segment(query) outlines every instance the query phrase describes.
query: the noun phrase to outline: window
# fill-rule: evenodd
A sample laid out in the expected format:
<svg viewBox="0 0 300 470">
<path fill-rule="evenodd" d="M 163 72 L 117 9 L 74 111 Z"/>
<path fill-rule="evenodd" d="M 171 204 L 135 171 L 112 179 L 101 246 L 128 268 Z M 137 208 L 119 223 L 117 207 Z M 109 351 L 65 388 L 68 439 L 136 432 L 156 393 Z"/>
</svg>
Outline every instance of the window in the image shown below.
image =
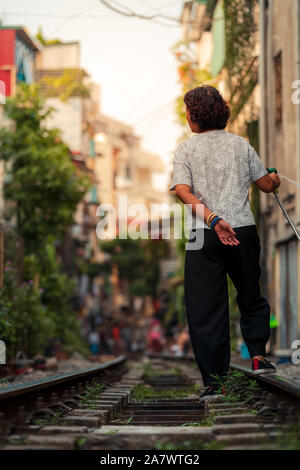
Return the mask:
<svg viewBox="0 0 300 470">
<path fill-rule="evenodd" d="M 275 107 L 276 105 L 275 114 L 276 112 L 275 117 L 276 125 L 277 127 L 281 125 L 282 121 L 282 54 L 280 51 L 275 57 L 274 61 L 275 67 Z"/>
<path fill-rule="evenodd" d="M 97 187 L 95 186 L 93 186 L 90 191 L 90 202 L 94 204 L 98 204 L 98 200 Z"/>
<path fill-rule="evenodd" d="M 131 168 L 128 164 L 126 167 L 125 174 L 125 178 L 129 180 L 131 180 Z"/>
</svg>

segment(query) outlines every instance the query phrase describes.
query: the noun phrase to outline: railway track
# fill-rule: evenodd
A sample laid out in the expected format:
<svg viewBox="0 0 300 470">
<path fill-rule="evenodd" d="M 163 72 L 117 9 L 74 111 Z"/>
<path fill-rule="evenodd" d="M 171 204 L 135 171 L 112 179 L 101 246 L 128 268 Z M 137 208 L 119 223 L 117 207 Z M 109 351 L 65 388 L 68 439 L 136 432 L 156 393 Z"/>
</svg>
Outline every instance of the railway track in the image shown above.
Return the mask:
<svg viewBox="0 0 300 470">
<path fill-rule="evenodd" d="M 78 449 L 105 450 L 167 450 L 180 449 L 185 450 L 220 449 L 272 449 L 285 448 L 291 440 L 296 449 L 300 439 L 297 429 L 300 413 L 300 387 L 289 381 L 276 376 L 254 376 L 249 370 L 234 364 L 227 385 L 226 395 L 199 402 L 199 394 L 204 387 L 193 361 L 162 356 L 130 361 L 122 357 L 103 365 L 74 373 L 64 374 L 21 386 L 14 386 L 0 390 L 0 445 L 3 450 Z"/>
</svg>

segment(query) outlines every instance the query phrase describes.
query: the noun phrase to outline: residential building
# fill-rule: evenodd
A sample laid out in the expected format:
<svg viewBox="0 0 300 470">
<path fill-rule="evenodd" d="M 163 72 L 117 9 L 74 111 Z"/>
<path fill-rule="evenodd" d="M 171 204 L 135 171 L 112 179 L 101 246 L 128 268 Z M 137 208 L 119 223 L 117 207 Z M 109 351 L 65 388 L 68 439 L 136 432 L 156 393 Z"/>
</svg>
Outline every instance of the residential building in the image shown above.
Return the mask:
<svg viewBox="0 0 300 470">
<path fill-rule="evenodd" d="M 44 97 L 48 106 L 52 107 L 55 111 L 47 118 L 47 126 L 59 129 L 63 140 L 69 147 L 73 164 L 88 174 L 92 185 L 91 189 L 79 205 L 74 218 L 75 222 L 69 234 L 71 241 L 67 237 L 66 242 L 68 248 L 64 253 L 72 253 L 76 246 L 81 252 L 83 248 L 85 258 L 96 261 L 99 251 L 96 235 L 96 208 L 99 202 L 97 188 L 98 183 L 89 160 L 95 157 L 93 149 L 94 124 L 99 105 L 99 87 L 92 82 L 87 72 L 80 67 L 80 45 L 77 41 L 67 43 L 57 43 L 45 46 L 37 53 L 35 79 L 40 87 L 41 93 Z M 71 262 L 74 256 L 70 256 L 69 263 L 65 258 L 65 263 L 70 273 L 75 269 Z M 68 250 L 73 241 L 73 250 Z"/>
<path fill-rule="evenodd" d="M 21 26 L 1 26 L 0 27 L 0 126 L 9 125 L 9 121 L 5 118 L 3 110 L 3 104 L 5 103 L 6 97 L 14 95 L 16 91 L 16 85 L 21 82 L 30 83 L 34 82 L 35 62 L 35 58 L 40 46 L 37 40 L 33 39 L 25 27 Z M 3 190 L 4 174 L 4 164 L 0 161 L 0 218 L 3 213 L 4 207 L 4 202 L 2 194 Z"/>
<path fill-rule="evenodd" d="M 119 195 L 127 196 L 128 207 L 133 203 L 144 203 L 149 210 L 152 202 L 160 203 L 164 201 L 166 195 L 165 188 L 161 191 L 154 190 L 152 181 L 154 173 L 165 171 L 159 156 L 147 152 L 141 147 L 140 138 L 136 136 L 132 127 L 102 113 L 100 108 L 99 89 L 91 80 L 88 74 L 80 66 L 79 42 L 55 44 L 44 47 L 38 54 L 36 64 L 36 80 L 39 84 L 48 105 L 56 109 L 48 121 L 48 126 L 60 128 L 63 139 L 69 146 L 74 164 L 88 172 L 93 184 L 84 201 L 79 204 L 75 219 L 75 223 L 66 239 L 65 262 L 72 273 L 72 260 L 77 257 L 71 255 L 72 249 L 84 256 L 88 263 L 101 263 L 108 257 L 100 249 L 96 231 L 96 225 L 100 219 L 96 214 L 98 204 L 110 203 L 117 209 Z M 110 299 L 107 303 L 110 312 L 115 313 L 124 300 L 120 297 L 117 272 L 114 268 L 110 281 Z M 103 287 L 104 279 L 99 276 L 97 281 Z M 83 275 L 81 284 L 86 283 L 86 279 Z M 125 213 L 126 225 L 128 220 Z"/>
<path fill-rule="evenodd" d="M 257 133 L 259 103 L 260 97 L 258 83 L 258 65 L 259 47 L 258 26 L 259 8 L 253 1 L 251 35 L 252 39 L 249 43 L 249 55 L 241 65 L 239 72 L 231 73 L 226 64 L 226 41 L 228 44 L 228 37 L 226 40 L 226 22 L 223 0 L 193 0 L 184 3 L 181 16 L 182 28 L 182 39 L 195 44 L 195 60 L 199 69 L 207 71 L 210 77 L 205 83 L 217 86 L 231 106 L 232 111 L 228 129 L 251 140 L 253 133 L 253 127 Z M 258 142 L 252 142 L 256 147 Z"/>
<path fill-rule="evenodd" d="M 288 0 L 284 2 L 277 0 L 260 0 L 260 32 L 261 50 L 259 79 L 261 91 L 260 130 L 260 154 L 265 166 L 277 168 L 279 173 L 287 176 L 296 181 L 300 181 L 300 106 L 297 102 L 297 86 L 299 91 L 300 67 L 300 0 Z M 300 246 L 292 230 L 272 195 L 262 195 L 261 200 L 261 218 L 264 258 L 264 272 L 266 273 L 268 294 L 272 304 L 272 309 L 279 323 L 276 341 L 276 347 L 280 349 L 290 349 L 293 341 L 300 338 L 300 303 L 299 286 Z M 283 179 L 278 194 L 293 221 L 299 229 L 300 225 L 300 192 L 299 187 Z"/>
<path fill-rule="evenodd" d="M 37 40 L 32 38 L 26 28 L 19 26 L 0 26 L 0 79 L 5 85 L 5 92 L 7 97 L 15 94 L 17 82 L 22 82 L 31 83 L 34 81 L 35 63 L 35 57 L 40 48 Z"/>
<path fill-rule="evenodd" d="M 144 204 L 150 213 L 151 204 L 161 204 L 166 202 L 166 188 L 155 189 L 153 183 L 154 175 L 165 171 L 161 158 L 157 155 L 143 149 L 141 145 L 141 138 L 136 135 L 132 126 L 126 124 L 101 113 L 97 117 L 97 133 L 95 137 L 95 145 L 96 153 L 100 153 L 102 157 L 98 163 L 99 177 L 101 181 L 99 188 L 99 197 L 101 202 L 112 204 L 116 207 L 119 196 L 126 195 L 128 199 L 128 205 L 136 203 Z"/>
</svg>

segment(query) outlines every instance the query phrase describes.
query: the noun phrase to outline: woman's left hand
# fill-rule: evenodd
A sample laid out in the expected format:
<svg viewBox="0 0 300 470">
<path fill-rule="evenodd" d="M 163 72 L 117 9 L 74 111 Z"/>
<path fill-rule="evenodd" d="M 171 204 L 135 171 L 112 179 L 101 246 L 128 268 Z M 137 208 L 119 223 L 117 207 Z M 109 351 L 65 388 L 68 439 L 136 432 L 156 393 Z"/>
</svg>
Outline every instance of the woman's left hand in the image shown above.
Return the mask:
<svg viewBox="0 0 300 470">
<path fill-rule="evenodd" d="M 228 245 L 235 246 L 239 244 L 240 243 L 236 237 L 236 234 L 232 227 L 226 222 L 222 220 L 215 225 L 214 230 L 217 235 L 219 239 L 224 245 Z"/>
</svg>

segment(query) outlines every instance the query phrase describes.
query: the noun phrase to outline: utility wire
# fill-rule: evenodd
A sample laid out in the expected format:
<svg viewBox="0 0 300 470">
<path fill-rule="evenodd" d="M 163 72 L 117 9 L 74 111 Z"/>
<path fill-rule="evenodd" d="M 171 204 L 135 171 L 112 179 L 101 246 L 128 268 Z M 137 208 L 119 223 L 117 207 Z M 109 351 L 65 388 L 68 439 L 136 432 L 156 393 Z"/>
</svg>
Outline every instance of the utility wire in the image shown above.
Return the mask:
<svg viewBox="0 0 300 470">
<path fill-rule="evenodd" d="M 35 17 L 61 18 L 74 18 L 77 16 L 73 15 L 54 14 L 48 13 L 39 13 L 17 12 L 8 12 L 4 11 L 3 14 L 13 16 Z M 99 15 L 95 14 L 97 15 L 82 15 L 80 19 L 101 18 L 115 18 L 115 15 L 111 14 L 111 15 L 102 14 L 104 15 L 99 14 Z M 179 1 L 177 0 L 177 2 L 171 2 L 161 7 L 163 9 L 178 2 Z M 150 13 L 154 10 L 159 10 L 156 8 L 151 8 L 151 10 L 147 10 L 144 14 Z"/>
<path fill-rule="evenodd" d="M 159 24 L 166 27 L 179 27 L 185 24 L 193 24 L 193 28 L 202 27 L 203 23 L 203 19 L 198 20 L 182 21 L 178 18 L 173 17 L 159 13 L 147 16 L 147 12 L 143 14 L 138 14 L 131 10 L 126 6 L 122 6 L 122 8 L 126 8 L 128 12 L 120 10 L 112 5 L 108 4 L 107 0 L 100 0 L 101 3 L 116 13 L 128 17 L 133 17 L 142 19 L 150 21 L 154 23 Z M 47 14 L 29 13 L 25 12 L 21 13 L 15 12 L 3 12 L 7 15 L 15 16 L 36 17 L 63 18 L 67 19 L 57 27 L 51 34 L 55 34 L 65 23 L 71 19 L 79 18 L 82 19 L 110 18 L 114 18 L 114 15 L 83 15 L 81 14 L 93 8 L 98 5 L 93 5 L 93 6 L 85 10 L 75 13 L 72 15 Z M 176 24 L 162 22 L 154 19 L 158 17 L 172 21 Z M 172 5 L 177 2 L 172 2 L 162 7 L 163 8 Z M 148 11 L 148 13 L 154 10 L 161 11 L 159 8 L 154 8 Z M 215 18 L 213 22 L 224 19 L 222 18 Z M 121 6 L 121 5 L 118 1 L 117 4 Z M 116 0 L 112 0 L 115 2 L 116 3 Z"/>
<path fill-rule="evenodd" d="M 169 110 L 167 108 L 161 112 L 160 113 L 160 117 L 153 122 L 149 125 L 143 130 L 139 132 L 140 134 L 144 135 L 148 133 L 149 131 L 150 130 L 155 127 L 159 124 L 160 124 L 163 119 L 165 118 L 165 114 L 168 112 L 169 114 Z"/>
<path fill-rule="evenodd" d="M 203 27 L 203 18 L 196 20 L 181 21 L 181 18 L 171 16 L 160 13 L 159 12 L 151 15 L 141 14 L 143 13 L 137 13 L 120 3 L 115 0 L 111 0 L 121 8 L 125 8 L 128 10 L 126 11 L 121 10 L 110 3 L 106 0 L 99 0 L 103 5 L 115 12 L 119 14 L 127 17 L 131 17 L 143 19 L 158 23 L 168 27 L 176 27 L 181 26 L 185 24 L 191 24 L 195 27 Z M 159 22 L 154 18 L 160 18 L 169 20 L 174 22 L 177 24 L 170 24 Z M 216 20 L 221 20 L 224 18 L 219 18 Z M 160 11 L 160 10 L 154 7 L 154 9 Z"/>
<path fill-rule="evenodd" d="M 136 109 L 139 108 L 140 105 L 145 103 L 145 101 L 148 101 L 149 97 L 153 95 L 154 91 L 163 83 L 165 79 L 169 77 L 169 73 L 174 66 L 174 65 L 175 64 L 171 63 L 167 70 L 151 88 L 140 98 L 136 104 L 131 107 L 132 109 Z"/>
<path fill-rule="evenodd" d="M 156 11 L 160 11 L 172 5 L 178 4 L 178 0 L 170 2 L 167 4 L 163 5 L 158 8 L 159 7 L 155 7 L 151 6 L 151 9 L 143 13 L 143 14 L 147 14 L 152 12 L 153 10 Z M 142 0 L 144 4 L 148 4 L 150 7 L 150 4 L 144 0 Z"/>
<path fill-rule="evenodd" d="M 64 18 L 68 19 L 71 18 L 75 18 L 75 15 L 71 15 L 51 14 L 40 14 L 36 13 L 18 12 L 2 12 L 6 15 L 15 16 L 39 17 L 56 18 Z M 91 18 L 115 18 L 115 15 L 111 14 L 112 15 L 84 15 L 80 17 L 80 19 Z"/>
<path fill-rule="evenodd" d="M 97 3 L 95 4 L 94 4 L 88 8 L 75 13 L 71 15 L 67 18 L 54 29 L 53 32 L 50 33 L 50 37 L 53 33 L 54 34 L 59 30 L 69 21 L 74 18 L 78 16 L 80 16 L 84 13 L 89 11 L 95 8 L 100 4 Z"/>
<path fill-rule="evenodd" d="M 174 99 L 164 104 L 152 111 L 142 116 L 135 121 L 132 125 L 134 126 L 138 124 L 142 121 L 144 121 L 151 116 L 155 115 L 160 112 L 165 108 L 169 106 L 174 103 Z"/>
<path fill-rule="evenodd" d="M 156 13 L 149 16 L 137 13 L 127 7 L 122 5 L 114 0 L 114 2 L 122 8 L 126 8 L 127 10 L 128 11 L 124 11 L 117 8 L 110 3 L 106 0 L 100 0 L 101 3 L 108 8 L 117 13 L 125 16 L 132 17 L 136 17 L 142 19 L 149 20 L 153 20 L 156 18 L 162 18 L 177 22 L 177 23 L 181 21 L 177 18 L 166 15 L 160 13 Z"/>
</svg>

